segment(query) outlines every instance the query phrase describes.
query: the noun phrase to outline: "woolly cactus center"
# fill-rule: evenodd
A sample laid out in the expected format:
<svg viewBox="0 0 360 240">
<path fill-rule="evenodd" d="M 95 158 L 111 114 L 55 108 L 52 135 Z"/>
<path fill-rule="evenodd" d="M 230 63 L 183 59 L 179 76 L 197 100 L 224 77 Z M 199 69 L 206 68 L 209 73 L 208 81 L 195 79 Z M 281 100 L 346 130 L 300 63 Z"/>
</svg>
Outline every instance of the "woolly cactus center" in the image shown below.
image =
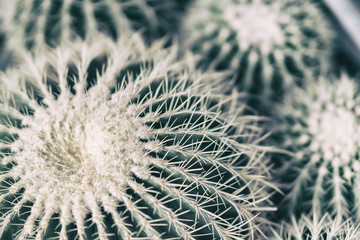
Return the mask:
<svg viewBox="0 0 360 240">
<path fill-rule="evenodd" d="M 242 49 L 246 49 L 249 45 L 255 45 L 259 47 L 266 53 L 270 51 L 273 46 L 283 45 L 285 40 L 282 29 L 278 21 L 279 15 L 279 11 L 273 11 L 267 6 L 256 2 L 250 5 L 240 5 L 235 6 L 233 5 L 228 7 L 225 12 L 225 18 L 228 22 L 231 27 L 236 31 L 239 44 L 242 48 Z"/>
<path fill-rule="evenodd" d="M 145 129 L 137 120 L 136 122 L 135 112 L 130 111 L 128 112 L 123 112 L 119 114 L 112 114 L 109 116 L 105 116 L 102 122 L 97 119 L 85 123 L 85 128 L 84 151 L 83 156 L 84 162 L 89 161 L 101 172 L 109 163 L 113 165 L 112 161 L 118 159 L 120 165 L 126 170 L 133 165 L 141 164 L 142 157 L 144 154 L 143 150 L 139 149 L 140 141 L 139 143 L 140 138 L 146 136 L 147 129 Z M 112 125 L 115 123 L 111 123 L 111 117 L 117 117 L 115 122 L 119 125 Z"/>
<path fill-rule="evenodd" d="M 151 146 L 149 128 L 143 124 L 143 119 L 138 117 L 138 110 L 125 99 L 98 99 L 87 99 L 87 101 L 74 101 L 66 102 L 58 101 L 47 108 L 38 108 L 33 116 L 29 116 L 25 122 L 26 126 L 21 133 L 18 140 L 13 144 L 14 160 L 18 165 L 13 169 L 23 180 L 32 179 L 27 185 L 26 190 L 34 190 L 34 193 L 43 188 L 44 183 L 56 186 L 56 191 L 79 191 L 92 189 L 94 185 L 99 192 L 107 184 L 106 179 L 110 178 L 115 181 L 119 188 L 126 185 L 126 179 L 140 172 L 144 175 L 147 171 L 150 158 L 146 156 L 149 151 L 156 150 Z"/>
<path fill-rule="evenodd" d="M 357 143 L 358 133 L 355 115 L 343 106 L 336 106 L 332 104 L 328 104 L 323 112 L 315 112 L 311 113 L 308 123 L 309 123 L 309 130 L 312 136 L 313 140 L 310 147 L 314 150 L 322 153 L 325 159 L 330 161 L 336 158 L 341 160 L 344 164 L 350 161 L 350 159 L 355 153 Z"/>
</svg>

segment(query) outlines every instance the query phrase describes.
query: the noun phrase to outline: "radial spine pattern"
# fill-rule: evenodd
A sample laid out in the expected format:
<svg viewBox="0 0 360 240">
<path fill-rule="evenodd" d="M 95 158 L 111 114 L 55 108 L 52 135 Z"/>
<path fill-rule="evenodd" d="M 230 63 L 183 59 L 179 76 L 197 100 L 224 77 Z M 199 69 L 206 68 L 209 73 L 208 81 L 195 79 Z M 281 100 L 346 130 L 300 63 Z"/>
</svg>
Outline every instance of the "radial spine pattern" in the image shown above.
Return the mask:
<svg viewBox="0 0 360 240">
<path fill-rule="evenodd" d="M 355 223 L 349 219 L 339 224 L 331 218 L 329 214 L 325 214 L 323 217 L 319 218 L 315 215 L 316 216 L 311 216 L 303 215 L 298 222 L 294 216 L 291 219 L 291 223 L 284 223 L 279 231 L 274 231 L 274 237 L 270 240 L 337 240 L 356 240 L 360 238 L 360 225 Z"/>
<path fill-rule="evenodd" d="M 209 0 L 196 0 L 184 25 L 184 34 L 188 47 L 202 56 L 201 65 L 205 67 L 213 67 L 217 69 L 230 69 L 238 71 L 235 80 L 240 88 L 255 93 L 278 99 L 287 88 L 295 83 L 302 86 L 305 80 L 318 75 L 322 72 L 327 71 L 329 67 L 333 34 L 317 6 L 311 1 L 285 0 L 227 0 L 223 1 Z"/>
<path fill-rule="evenodd" d="M 147 50 L 137 36 L 120 38 L 116 44 L 104 38 L 93 44 L 72 44 L 49 53 L 45 56 L 24 57 L 25 64 L 20 71 L 10 71 L 1 77 L 0 126 L 2 171 L 1 175 L 0 236 L 15 239 L 49 239 L 53 237 L 61 239 L 233 239 L 252 239 L 262 219 L 254 216 L 269 209 L 267 199 L 269 195 L 267 188 L 271 185 L 266 179 L 267 170 L 265 153 L 258 145 L 261 130 L 256 124 L 257 118 L 241 115 L 243 105 L 234 106 L 233 98 L 205 91 L 201 79 L 210 79 L 216 75 L 193 72 L 188 61 L 176 61 L 177 47 L 165 50 L 156 45 Z M 98 70 L 96 74 L 88 73 L 96 64 Z"/>
<path fill-rule="evenodd" d="M 282 171 L 281 175 L 286 178 L 292 178 L 291 191 L 287 194 L 287 199 L 296 212 L 312 210 L 319 215 L 325 211 L 329 212 L 333 216 L 346 219 L 352 216 L 360 220 L 360 163 L 359 159 L 360 141 L 360 101 L 356 83 L 343 73 L 339 80 L 334 82 L 322 80 L 309 86 L 306 90 L 296 89 L 290 93 L 291 97 L 287 98 L 281 108 L 283 119 L 281 134 L 284 138 L 284 147 L 293 152 L 296 156 L 284 166 L 286 174 Z"/>
</svg>

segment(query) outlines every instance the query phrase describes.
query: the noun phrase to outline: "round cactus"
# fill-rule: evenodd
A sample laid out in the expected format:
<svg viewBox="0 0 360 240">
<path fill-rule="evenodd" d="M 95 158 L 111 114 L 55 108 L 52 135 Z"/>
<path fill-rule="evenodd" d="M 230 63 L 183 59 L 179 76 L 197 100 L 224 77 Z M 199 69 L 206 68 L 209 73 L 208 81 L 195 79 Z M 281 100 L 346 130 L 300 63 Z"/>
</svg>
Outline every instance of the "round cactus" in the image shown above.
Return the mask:
<svg viewBox="0 0 360 240">
<path fill-rule="evenodd" d="M 360 141 L 360 99 L 357 93 L 357 86 L 350 78 L 343 74 L 338 81 L 333 82 L 322 79 L 317 83 L 310 84 L 307 89 L 295 89 L 285 101 L 284 105 L 279 108 L 283 119 L 280 124 L 279 135 L 283 136 L 284 147 L 294 153 L 294 157 L 286 163 L 280 173 L 285 182 L 293 181 L 290 190 L 287 195 L 286 199 L 296 214 L 308 211 L 316 212 L 319 216 L 324 210 L 339 219 L 353 216 L 360 220 L 360 163 L 359 159 Z"/>
<path fill-rule="evenodd" d="M 58 45 L 64 41 L 71 41 L 76 38 L 89 39 L 96 39 L 99 32 L 104 33 L 115 39 L 123 32 L 129 30 L 141 30 L 148 40 L 167 34 L 175 29 L 180 12 L 178 1 L 154 0 L 139 0 L 137 1 L 125 0 L 37 0 L 33 1 L 15 0 L 13 1 L 4 1 L 2 4 L 1 17 L 3 21 L 2 29 L 3 27 L 10 37 L 8 45 L 15 50 L 22 45 L 31 50 L 43 49 L 45 45 L 53 47 Z"/>
<path fill-rule="evenodd" d="M 147 50 L 139 37 L 124 36 L 115 43 L 108 39 L 99 37 L 99 41 L 91 44 L 70 44 L 44 56 L 24 57 L 25 64 L 19 69 L 11 71 L 1 77 L 0 112 L 2 116 L 0 126 L 2 171 L 1 175 L 0 236 L 9 239 L 42 238 L 77 239 L 208 239 L 253 239 L 263 218 L 257 216 L 260 212 L 271 210 L 268 200 L 271 183 L 266 180 L 267 170 L 263 149 L 258 145 L 261 129 L 256 125 L 258 117 L 242 115 L 242 104 L 234 102 L 234 98 L 208 92 L 201 81 L 218 75 L 193 71 L 189 61 L 176 61 L 177 50 L 175 46 L 165 50 L 156 45 Z M 99 66 L 96 74 L 87 74 L 94 62 Z M 137 64 L 140 59 L 142 64 L 138 71 L 132 70 L 133 63 Z"/>
<path fill-rule="evenodd" d="M 274 236 L 271 240 L 334 240 L 356 240 L 360 238 L 360 226 L 358 223 L 357 225 L 349 219 L 341 224 L 340 225 L 335 221 L 331 218 L 329 214 L 325 214 L 321 219 L 317 218 L 317 216 L 309 216 L 303 215 L 298 222 L 294 216 L 291 219 L 291 223 L 284 223 L 279 231 L 274 231 Z"/>
<path fill-rule="evenodd" d="M 235 82 L 241 89 L 257 94 L 261 94 L 267 98 L 279 99 L 282 95 L 284 90 L 295 83 L 300 86 L 304 85 L 305 79 L 309 79 L 328 69 L 331 45 L 333 34 L 317 6 L 310 1 L 286 0 L 227 0 L 223 1 L 211 0 L 197 0 L 191 10 L 184 25 L 184 34 L 186 45 L 194 51 L 202 56 L 200 64 L 205 67 L 213 67 L 217 69 L 230 69 L 236 71 Z"/>
</svg>

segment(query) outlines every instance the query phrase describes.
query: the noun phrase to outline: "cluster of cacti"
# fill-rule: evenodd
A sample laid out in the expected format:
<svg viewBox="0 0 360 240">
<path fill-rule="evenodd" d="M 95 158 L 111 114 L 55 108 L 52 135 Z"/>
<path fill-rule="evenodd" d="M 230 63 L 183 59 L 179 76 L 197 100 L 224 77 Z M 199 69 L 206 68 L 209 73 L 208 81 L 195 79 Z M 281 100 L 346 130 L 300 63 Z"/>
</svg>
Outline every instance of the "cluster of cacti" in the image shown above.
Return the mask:
<svg viewBox="0 0 360 240">
<path fill-rule="evenodd" d="M 176 48 L 165 50 L 158 48 L 144 50 L 145 46 L 138 38 L 120 38 L 115 44 L 104 38 L 96 44 L 83 43 L 68 45 L 44 56 L 28 57 L 20 71 L 12 71 L 1 77 L 1 113 L 8 117 L 1 122 L 2 173 L 0 233 L 2 237 L 21 239 L 34 237 L 38 239 L 57 237 L 61 239 L 90 239 L 94 237 L 101 239 L 139 239 L 197 239 L 201 237 L 217 239 L 239 239 L 253 236 L 257 230 L 258 221 L 255 216 L 269 207 L 263 204 L 270 195 L 266 190 L 271 184 L 258 176 L 266 174 L 266 160 L 261 149 L 253 145 L 258 139 L 260 131 L 254 123 L 257 119 L 241 115 L 241 104 L 229 105 L 234 98 L 223 95 L 212 95 L 202 88 L 201 77 L 211 79 L 211 73 L 201 74 L 190 70 L 186 62 L 174 59 Z M 98 70 L 96 82 L 89 86 L 87 82 L 87 70 L 93 59 L 106 57 L 102 70 Z M 143 58 L 140 72 L 129 71 L 129 66 L 137 62 Z M 75 65 L 71 75 L 68 69 Z"/>
<path fill-rule="evenodd" d="M 329 60 L 333 35 L 326 21 L 315 3 L 309 1 L 287 0 L 228 0 L 224 1 L 206 0 L 197 0 L 190 11 L 187 24 L 183 27 L 186 38 L 186 45 L 194 51 L 202 56 L 201 65 L 218 69 L 236 69 L 235 84 L 241 89 L 270 98 L 279 99 L 285 90 L 295 84 L 302 86 L 309 80 L 321 73 L 326 72 L 331 65 Z"/>
<path fill-rule="evenodd" d="M 333 59 L 337 43 L 321 0 L 193 0 L 189 8 L 184 8 L 190 0 L 0 0 L 0 99 L 0 239 L 89 239 L 208 239 L 345 240 L 359 240 L 360 233 L 360 98 L 356 81 L 349 74 L 336 75 L 341 67 L 335 65 L 341 61 Z"/>
</svg>

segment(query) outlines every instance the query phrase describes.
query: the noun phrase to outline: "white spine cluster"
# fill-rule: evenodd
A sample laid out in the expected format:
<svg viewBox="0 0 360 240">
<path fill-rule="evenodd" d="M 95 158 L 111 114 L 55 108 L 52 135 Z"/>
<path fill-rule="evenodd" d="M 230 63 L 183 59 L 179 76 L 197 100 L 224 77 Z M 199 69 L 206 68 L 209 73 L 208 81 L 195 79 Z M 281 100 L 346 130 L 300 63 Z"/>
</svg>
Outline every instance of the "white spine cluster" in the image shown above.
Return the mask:
<svg viewBox="0 0 360 240">
<path fill-rule="evenodd" d="M 281 13 L 280 4 L 278 3 L 268 6 L 262 3 L 261 0 L 254 0 L 252 5 L 243 4 L 235 5 L 231 5 L 227 7 L 224 13 L 224 18 L 228 23 L 236 32 L 236 36 L 238 40 L 239 47 L 242 51 L 246 51 L 249 47 L 254 46 L 258 47 L 265 54 L 269 54 L 272 49 L 281 46 L 285 45 L 285 37 L 281 26 L 285 24 L 289 21 L 289 16 L 285 13 Z"/>
<path fill-rule="evenodd" d="M 218 94 L 213 96 L 201 83 L 200 78 L 210 79 L 217 75 L 194 73 L 185 61 L 176 61 L 176 47 L 165 50 L 156 45 L 146 51 L 139 38 L 125 36 L 116 43 L 104 38 L 93 44 L 70 44 L 44 56 L 24 57 L 25 64 L 20 71 L 11 71 L 1 77 L 0 114 L 5 117 L 0 123 L 0 137 L 4 135 L 0 144 L 1 162 L 9 168 L 0 175 L 2 181 L 7 182 L 1 188 L 0 203 L 9 203 L 9 207 L 3 210 L 0 219 L 0 236 L 6 236 L 7 232 L 17 229 L 12 239 L 47 238 L 49 233 L 60 239 L 85 239 L 87 235 L 103 240 L 111 236 L 120 239 L 196 239 L 201 236 L 217 239 L 235 239 L 252 238 L 259 222 L 256 213 L 272 209 L 263 205 L 269 196 L 265 189 L 271 185 L 263 176 L 266 172 L 264 152 L 257 145 L 260 129 L 253 124 L 258 119 L 241 115 L 241 104 L 233 107 L 233 98 Z M 87 70 L 92 60 L 105 54 L 106 58 L 103 69 L 97 73 L 96 83 L 89 87 L 87 81 Z M 139 74 L 121 72 L 133 63 L 142 62 Z M 76 75 L 68 79 L 71 65 L 76 66 Z M 14 222 L 18 217 L 23 221 L 17 228 Z M 51 229 L 51 221 L 58 223 Z M 21 215 L 25 208 L 28 214 Z"/>
<path fill-rule="evenodd" d="M 291 217 L 291 223 L 286 223 L 282 224 L 280 231 L 274 231 L 274 237 L 270 240 L 311 240 L 309 239 L 316 240 L 356 240 L 360 238 L 360 225 L 355 223 L 349 219 L 339 224 L 331 218 L 329 214 L 325 214 L 323 217 L 319 218 L 316 215 L 312 216 L 302 215 L 298 222 L 295 217 Z"/>
<path fill-rule="evenodd" d="M 294 152 L 296 157 L 285 166 L 290 168 L 295 178 L 290 191 L 287 197 L 290 201 L 292 206 L 311 206 L 312 210 L 319 214 L 327 210 L 332 216 L 336 216 L 340 219 L 355 216 L 359 220 L 359 202 L 360 164 L 359 158 L 360 140 L 360 110 L 359 106 L 360 100 L 357 94 L 357 87 L 354 81 L 343 74 L 340 79 L 332 83 L 322 79 L 317 83 L 311 84 L 306 90 L 298 89 L 294 90 L 286 100 L 280 111 L 285 119 L 284 125 L 285 147 Z M 310 189 L 311 191 L 304 193 L 302 189 Z M 352 215 L 354 210 L 356 214 Z"/>
</svg>

